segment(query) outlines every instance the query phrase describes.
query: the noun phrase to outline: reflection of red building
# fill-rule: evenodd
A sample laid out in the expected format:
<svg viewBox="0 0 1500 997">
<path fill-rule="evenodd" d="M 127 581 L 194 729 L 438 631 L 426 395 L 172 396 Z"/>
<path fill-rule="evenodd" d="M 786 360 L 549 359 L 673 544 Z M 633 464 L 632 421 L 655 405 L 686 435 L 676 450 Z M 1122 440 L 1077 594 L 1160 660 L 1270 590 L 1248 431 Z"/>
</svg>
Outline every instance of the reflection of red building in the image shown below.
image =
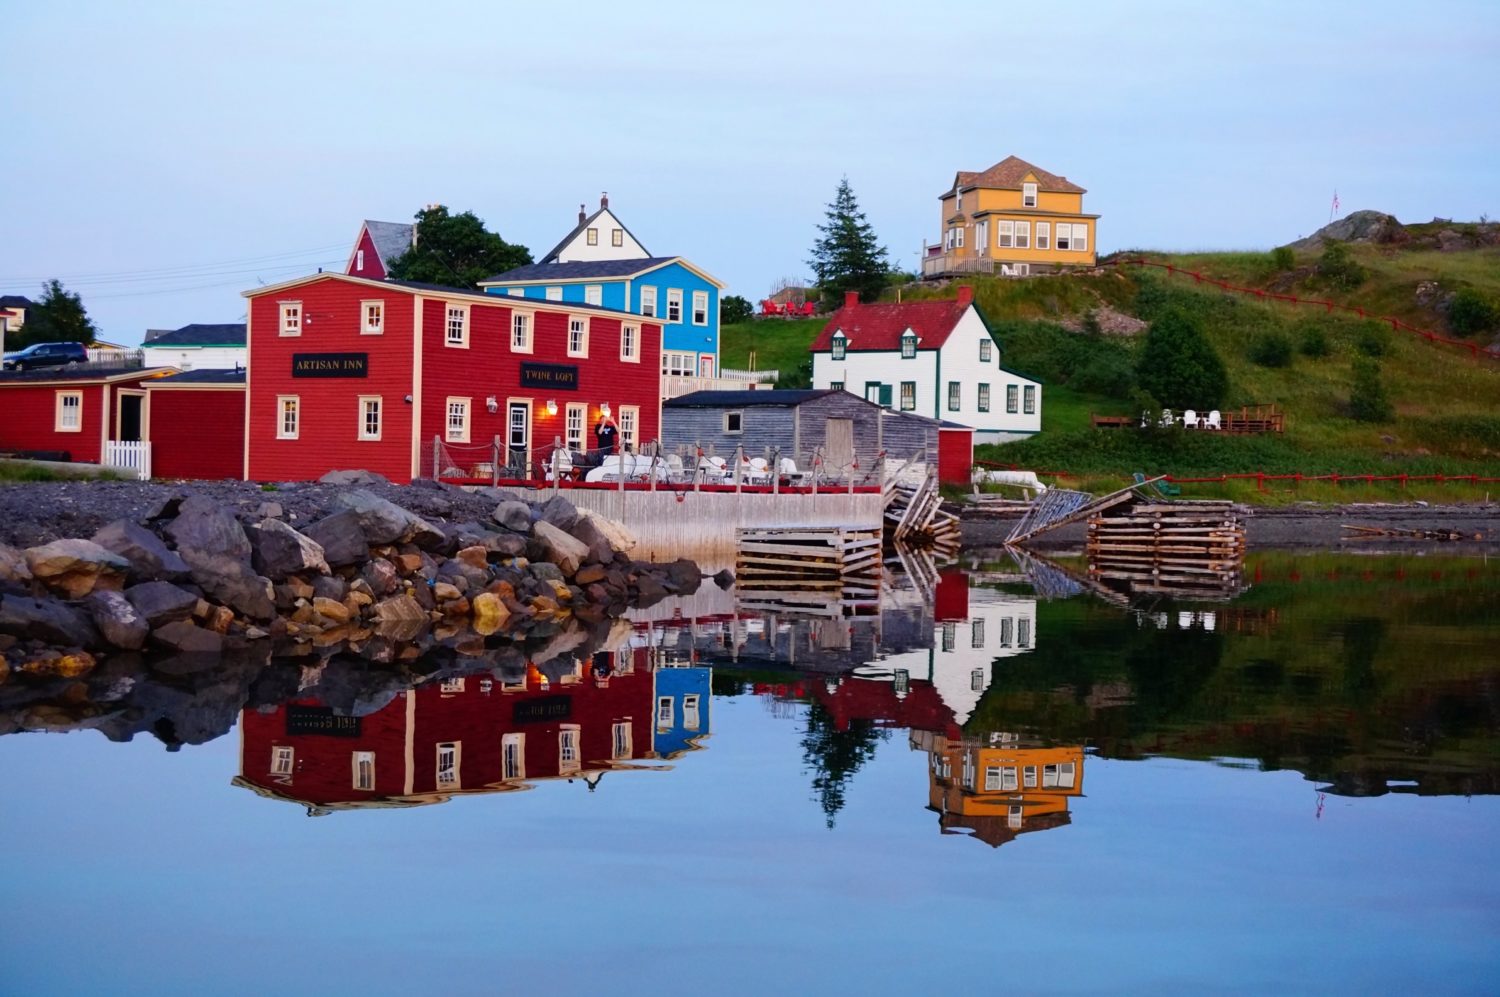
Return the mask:
<svg viewBox="0 0 1500 997">
<path fill-rule="evenodd" d="M 953 714 L 931 682 L 911 681 L 903 688 L 897 677 L 846 678 L 832 686 L 813 686 L 814 697 L 829 713 L 839 731 L 848 730 L 852 721 L 871 721 L 875 726 L 940 732 L 955 738 L 961 736 Z"/>
<path fill-rule="evenodd" d="M 241 717 L 242 746 L 239 784 L 267 796 L 297 801 L 321 810 L 379 806 L 410 806 L 443 801 L 454 795 L 520 789 L 539 779 L 583 777 L 592 784 L 604 770 L 628 767 L 630 761 L 653 758 L 654 677 L 640 651 L 609 655 L 614 671 L 605 683 L 594 679 L 588 662 L 556 681 L 531 668 L 523 682 L 507 685 L 486 673 L 437 681 L 403 693 L 377 712 L 361 718 L 339 717 L 316 700 L 294 700 L 268 713 L 245 711 Z"/>
</svg>

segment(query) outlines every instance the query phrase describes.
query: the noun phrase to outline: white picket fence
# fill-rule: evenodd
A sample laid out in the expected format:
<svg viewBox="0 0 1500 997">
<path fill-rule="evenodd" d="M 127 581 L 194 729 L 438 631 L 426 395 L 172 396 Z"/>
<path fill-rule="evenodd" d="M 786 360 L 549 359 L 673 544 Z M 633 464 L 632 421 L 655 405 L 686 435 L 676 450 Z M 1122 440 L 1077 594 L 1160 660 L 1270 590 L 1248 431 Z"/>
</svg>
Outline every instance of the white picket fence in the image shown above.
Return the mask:
<svg viewBox="0 0 1500 997">
<path fill-rule="evenodd" d="M 140 480 L 149 480 L 151 476 L 151 443 L 143 441 L 107 441 L 105 450 L 103 464 L 113 467 L 132 470 Z"/>
</svg>

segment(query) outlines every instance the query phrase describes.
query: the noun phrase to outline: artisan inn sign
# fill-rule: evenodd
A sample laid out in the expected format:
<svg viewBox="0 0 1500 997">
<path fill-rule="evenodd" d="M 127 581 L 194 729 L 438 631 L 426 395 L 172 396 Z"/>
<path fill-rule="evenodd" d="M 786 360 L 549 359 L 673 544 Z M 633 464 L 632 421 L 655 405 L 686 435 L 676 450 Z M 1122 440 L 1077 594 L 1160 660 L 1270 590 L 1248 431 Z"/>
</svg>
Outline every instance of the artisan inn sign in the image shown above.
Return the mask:
<svg viewBox="0 0 1500 997">
<path fill-rule="evenodd" d="M 300 353 L 292 355 L 292 368 L 291 373 L 293 377 L 350 378 L 364 378 L 368 376 L 368 353 Z"/>
</svg>

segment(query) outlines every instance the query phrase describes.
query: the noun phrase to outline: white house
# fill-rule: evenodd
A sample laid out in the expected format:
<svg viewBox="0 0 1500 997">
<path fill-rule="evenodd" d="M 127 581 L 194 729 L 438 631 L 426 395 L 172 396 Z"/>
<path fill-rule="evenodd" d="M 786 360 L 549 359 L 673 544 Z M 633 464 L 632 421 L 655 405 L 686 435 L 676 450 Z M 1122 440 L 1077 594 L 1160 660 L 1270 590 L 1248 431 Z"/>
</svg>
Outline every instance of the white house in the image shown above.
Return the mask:
<svg viewBox="0 0 1500 997">
<path fill-rule="evenodd" d="M 586 214 L 584 207 L 580 205 L 577 225 L 548 254 L 538 261 L 539 264 L 645 259 L 651 255 L 609 209 L 608 193 L 601 195 L 599 209 L 591 215 Z"/>
<path fill-rule="evenodd" d="M 813 344 L 813 388 L 846 389 L 883 405 L 973 427 L 975 443 L 992 443 L 1023 438 L 1041 430 L 1041 383 L 1002 367 L 1001 349 L 974 303 L 972 287 L 959 287 L 957 299 L 861 304 L 855 292 L 847 294 L 844 306 L 831 317 Z"/>
<path fill-rule="evenodd" d="M 148 330 L 142 346 L 145 367 L 170 366 L 182 371 L 244 368 L 247 362 L 246 327 L 245 323 L 203 324 L 194 323 L 174 330 Z"/>
</svg>

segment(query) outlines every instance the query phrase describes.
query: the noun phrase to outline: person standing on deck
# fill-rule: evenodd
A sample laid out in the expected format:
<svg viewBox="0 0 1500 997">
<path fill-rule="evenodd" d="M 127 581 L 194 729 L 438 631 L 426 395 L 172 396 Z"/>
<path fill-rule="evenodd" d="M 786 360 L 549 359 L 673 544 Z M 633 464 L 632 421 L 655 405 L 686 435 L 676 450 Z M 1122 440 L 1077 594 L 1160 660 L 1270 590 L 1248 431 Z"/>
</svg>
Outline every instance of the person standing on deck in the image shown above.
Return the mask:
<svg viewBox="0 0 1500 997">
<path fill-rule="evenodd" d="M 594 430 L 598 447 L 598 453 L 601 460 L 605 456 L 616 452 L 618 440 L 618 430 L 611 414 L 602 414 Z"/>
</svg>

